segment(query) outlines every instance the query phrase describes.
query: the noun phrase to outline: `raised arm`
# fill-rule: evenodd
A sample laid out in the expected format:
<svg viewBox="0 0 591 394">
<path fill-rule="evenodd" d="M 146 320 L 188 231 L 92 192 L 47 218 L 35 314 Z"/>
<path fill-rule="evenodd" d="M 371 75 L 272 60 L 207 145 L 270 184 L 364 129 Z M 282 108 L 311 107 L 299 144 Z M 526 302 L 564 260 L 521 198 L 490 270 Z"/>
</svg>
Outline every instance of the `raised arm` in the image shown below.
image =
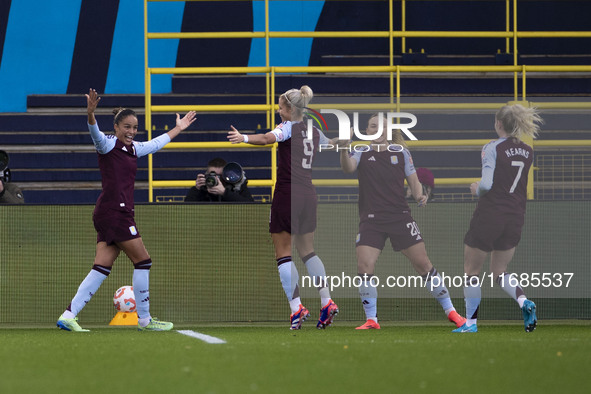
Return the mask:
<svg viewBox="0 0 591 394">
<path fill-rule="evenodd" d="M 330 140 L 331 144 L 335 144 L 339 147 L 343 148 L 345 147 L 349 147 L 349 149 L 344 149 L 340 150 L 340 162 L 342 170 L 346 173 L 350 173 L 354 172 L 357 168 L 358 164 L 357 160 L 349 154 L 349 150 L 352 147 L 353 129 L 351 127 L 350 132 L 349 140 L 341 140 L 336 137 Z"/>
<path fill-rule="evenodd" d="M 232 130 L 228 132 L 227 138 L 231 143 L 235 144 L 243 142 L 255 145 L 265 145 L 272 144 L 276 142 L 276 137 L 272 132 L 268 132 L 264 134 L 252 134 L 248 135 L 242 134 L 233 126 L 230 126 Z"/>
<path fill-rule="evenodd" d="M 176 126 L 167 133 L 171 140 L 180 134 L 180 132 L 184 130 L 190 126 L 196 119 L 196 111 L 189 111 L 182 119 L 178 113 L 176 115 Z"/>
<path fill-rule="evenodd" d="M 340 162 L 342 170 L 346 173 L 351 173 L 355 171 L 357 169 L 358 163 L 351 155 L 350 157 L 348 150 L 341 150 L 340 153 Z"/>
<path fill-rule="evenodd" d="M 94 113 L 100 100 L 100 98 L 97 93 L 96 90 L 91 88 L 88 94 L 86 94 L 87 102 L 87 104 L 88 124 L 92 125 L 96 124 L 96 121 Z"/>
</svg>

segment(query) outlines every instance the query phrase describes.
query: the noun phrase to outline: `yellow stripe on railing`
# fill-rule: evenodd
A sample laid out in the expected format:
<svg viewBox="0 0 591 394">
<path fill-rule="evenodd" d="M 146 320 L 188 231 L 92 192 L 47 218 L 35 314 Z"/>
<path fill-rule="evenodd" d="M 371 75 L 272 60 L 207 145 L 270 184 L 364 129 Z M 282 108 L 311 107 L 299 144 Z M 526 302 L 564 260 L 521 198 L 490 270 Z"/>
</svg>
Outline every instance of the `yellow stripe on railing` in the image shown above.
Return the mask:
<svg viewBox="0 0 591 394">
<path fill-rule="evenodd" d="M 358 179 L 313 179 L 312 183 L 316 186 L 345 186 L 354 187 L 358 186 Z M 454 185 L 470 185 L 471 183 L 478 182 L 481 178 L 436 178 L 435 181 L 435 185 L 441 186 L 445 185 L 449 186 Z M 249 179 L 249 186 L 251 184 Z"/>
<path fill-rule="evenodd" d="M 268 111 L 271 106 L 264 104 L 243 104 L 239 105 L 152 105 L 152 112 L 187 112 L 193 110 L 199 112 L 239 112 L 244 111 L 248 112 L 261 111 Z"/>
<path fill-rule="evenodd" d="M 512 38 L 515 34 L 511 31 L 344 31 L 274 31 L 269 33 L 269 38 L 387 38 L 391 37 L 398 38 L 430 38 L 434 37 L 439 38 Z M 156 33 L 152 32 L 147 34 L 147 39 L 208 39 L 217 38 L 221 39 L 234 38 L 266 38 L 265 31 L 255 32 L 246 31 L 238 32 L 219 31 L 217 32 L 160 32 Z M 582 38 L 591 37 L 591 31 L 554 31 L 529 31 L 527 32 L 517 32 L 517 38 Z"/>
<path fill-rule="evenodd" d="M 313 179 L 312 183 L 316 186 L 325 187 L 335 186 L 350 187 L 354 187 L 358 186 L 358 179 Z M 161 180 L 159 181 L 153 181 L 155 188 L 188 188 L 195 185 L 195 180 Z M 480 180 L 480 178 L 437 178 L 434 185 L 441 186 L 469 185 Z M 249 187 L 269 187 L 273 186 L 273 182 L 269 180 L 248 179 L 248 183 Z"/>
<path fill-rule="evenodd" d="M 231 142 L 220 141 L 218 142 L 171 142 L 162 148 L 166 150 L 199 149 L 203 150 L 214 149 L 224 149 L 228 150 L 243 149 L 253 150 L 270 149 L 276 146 L 276 144 L 268 145 L 232 144 Z M 482 147 L 494 139 L 489 139 L 435 140 L 420 140 L 414 141 L 408 140 L 404 142 L 410 147 L 420 148 L 453 147 Z M 533 140 L 533 147 L 591 147 L 591 139 L 585 140 Z M 366 145 L 371 144 L 371 141 L 364 142 L 360 141 L 355 141 L 351 145 Z"/>
<path fill-rule="evenodd" d="M 394 31 L 393 14 L 393 1 L 389 0 L 389 26 L 387 31 L 359 31 L 289 32 L 281 31 L 271 32 L 269 28 L 269 0 L 265 0 L 265 32 L 147 32 L 148 20 L 147 3 L 173 1 L 178 0 L 144 0 L 144 49 L 146 75 L 145 100 L 146 127 L 150 139 L 152 130 L 151 112 L 185 112 L 191 110 L 206 112 L 246 111 L 267 113 L 267 128 L 271 128 L 276 105 L 275 78 L 276 74 L 304 73 L 388 73 L 390 77 L 390 92 L 389 103 L 365 104 L 315 104 L 310 106 L 315 109 L 329 108 L 345 110 L 394 110 L 398 112 L 405 110 L 461 110 L 465 109 L 480 110 L 495 110 L 507 103 L 401 103 L 401 73 L 432 73 L 441 75 L 448 73 L 513 74 L 513 100 L 517 102 L 519 93 L 518 79 L 522 78 L 521 99 L 525 105 L 542 109 L 591 109 L 591 102 L 526 102 L 526 78 L 536 77 L 536 73 L 591 73 L 591 66 L 580 65 L 534 66 L 518 65 L 518 38 L 591 38 L 591 31 L 517 31 L 517 0 L 506 0 L 505 31 L 406 31 L 406 0 L 401 0 L 401 31 Z M 265 74 L 265 104 L 257 105 L 151 105 L 151 75 L 160 74 L 248 74 Z M 374 38 L 381 37 L 388 38 L 389 66 L 297 67 L 270 67 L 270 38 L 299 38 L 303 37 L 352 38 L 357 37 Z M 148 39 L 181 39 L 216 38 L 265 38 L 265 67 L 179 67 L 150 68 L 148 62 Z M 393 40 L 401 37 L 402 53 L 406 53 L 406 37 L 484 38 L 505 38 L 506 53 L 509 53 L 511 40 L 513 44 L 513 65 L 501 66 L 419 66 L 393 65 Z M 406 142 L 412 147 L 459 146 L 482 146 L 490 140 L 432 140 Z M 169 143 L 164 149 L 243 149 L 248 147 L 223 142 L 195 143 Z M 148 162 L 149 201 L 152 202 L 152 187 L 191 186 L 195 181 L 153 181 L 152 176 L 152 159 L 150 154 Z M 533 142 L 534 147 L 591 146 L 591 140 L 542 140 Z M 272 180 L 248 180 L 251 186 L 274 186 L 277 150 L 271 149 Z M 436 184 L 468 184 L 477 180 L 472 178 L 436 179 Z M 321 183 L 342 182 L 344 180 L 317 180 Z M 206 0 L 223 2 L 228 0 Z M 184 0 L 189 1 L 207 1 L 203 0 Z"/>
<path fill-rule="evenodd" d="M 164 67 L 160 68 L 149 68 L 148 71 L 151 74 L 218 74 L 251 73 L 268 73 L 271 69 L 268 67 L 176 67 L 172 68 L 168 67 Z"/>
<path fill-rule="evenodd" d="M 225 149 L 229 150 L 240 149 L 268 149 L 272 148 L 276 146 L 276 144 L 264 145 L 260 145 L 254 146 L 254 145 L 239 143 L 241 144 L 235 144 L 228 142 L 221 141 L 219 142 L 171 142 L 164 146 L 163 149 Z"/>
<path fill-rule="evenodd" d="M 162 180 L 158 181 L 153 181 L 154 187 L 161 188 L 175 188 L 186 187 L 191 188 L 189 187 L 195 186 L 195 180 Z M 248 187 L 273 187 L 273 180 L 266 180 L 248 179 Z"/>
</svg>

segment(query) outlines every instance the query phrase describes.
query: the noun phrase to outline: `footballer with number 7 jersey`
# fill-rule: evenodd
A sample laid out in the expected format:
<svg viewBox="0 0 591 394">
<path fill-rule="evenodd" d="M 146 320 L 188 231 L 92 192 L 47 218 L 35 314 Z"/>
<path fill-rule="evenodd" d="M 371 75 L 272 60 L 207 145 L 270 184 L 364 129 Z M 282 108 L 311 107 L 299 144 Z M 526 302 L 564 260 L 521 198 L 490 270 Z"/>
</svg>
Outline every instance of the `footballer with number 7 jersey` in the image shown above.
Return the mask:
<svg viewBox="0 0 591 394">
<path fill-rule="evenodd" d="M 233 143 L 248 143 L 256 145 L 278 144 L 277 180 L 272 201 L 269 229 L 273 240 L 280 279 L 291 309 L 290 329 L 295 330 L 300 329 L 303 321 L 309 316 L 309 311 L 301 303 L 298 283 L 299 275 L 292 258 L 292 236 L 299 255 L 318 289 L 321 300 L 321 308 L 317 328 L 323 329 L 331 325 L 334 317 L 339 311 L 337 305 L 332 301 L 326 281 L 326 274 L 324 264 L 314 251 L 314 233 L 316 226 L 317 195 L 312 180 L 312 164 L 315 153 L 319 144 L 326 144 L 330 141 L 317 128 L 313 128 L 310 139 L 303 118 L 304 111 L 313 95 L 312 90 L 307 86 L 303 86 L 299 89 L 291 89 L 281 95 L 278 101 L 278 113 L 282 121 L 275 129 L 264 134 L 252 135 L 241 134 L 232 126 L 227 139 Z"/>
<path fill-rule="evenodd" d="M 110 273 L 116 259 L 122 250 L 134 264 L 133 287 L 138 312 L 138 331 L 169 331 L 174 325 L 151 317 L 149 309 L 149 272 L 152 262 L 134 221 L 134 187 L 138 158 L 158 151 L 195 121 L 195 111 L 190 111 L 182 118 L 177 114 L 175 127 L 166 133 L 146 142 L 135 142 L 134 138 L 138 131 L 138 120 L 134 110 L 121 108 L 114 111 L 114 134 L 107 136 L 99 128 L 94 114 L 100 98 L 94 89 L 90 89 L 87 98 L 88 128 L 97 152 L 102 181 L 102 191 L 97 201 L 93 214 L 93 220 L 97 235 L 96 253 L 93 267 L 80 285 L 70 304 L 57 321 L 57 327 L 69 331 L 79 332 L 90 331 L 80 327 L 77 321 L 77 315 L 90 300 Z"/>
<path fill-rule="evenodd" d="M 542 120 L 535 108 L 527 108 L 519 104 L 503 106 L 496 114 L 494 127 L 499 138 L 485 145 L 482 151 L 482 179 L 470 186 L 472 194 L 479 197 L 478 203 L 464 239 L 464 268 L 466 281 L 464 288 L 467 322 L 453 332 L 477 332 L 477 318 L 481 297 L 481 286 L 479 276 L 486 258 L 490 252 L 490 270 L 500 287 L 517 302 L 522 312 L 525 332 L 532 332 L 537 326 L 536 307 L 532 301 L 528 300 L 518 282 L 506 272 L 508 265 L 512 259 L 520 239 L 525 216 L 527 193 L 528 173 L 533 161 L 533 149 L 521 140 L 522 136 L 536 137 Z"/>
</svg>

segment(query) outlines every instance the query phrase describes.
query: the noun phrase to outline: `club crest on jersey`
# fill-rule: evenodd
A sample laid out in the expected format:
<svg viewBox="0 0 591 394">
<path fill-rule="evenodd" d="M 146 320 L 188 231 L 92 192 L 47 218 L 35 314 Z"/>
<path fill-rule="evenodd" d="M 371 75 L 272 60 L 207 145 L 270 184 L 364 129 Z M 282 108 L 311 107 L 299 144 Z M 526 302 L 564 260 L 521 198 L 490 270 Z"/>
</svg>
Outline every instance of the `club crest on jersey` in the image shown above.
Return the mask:
<svg viewBox="0 0 591 394">
<path fill-rule="evenodd" d="M 391 164 L 395 165 L 398 164 L 398 157 L 396 156 L 391 156 Z"/>
</svg>

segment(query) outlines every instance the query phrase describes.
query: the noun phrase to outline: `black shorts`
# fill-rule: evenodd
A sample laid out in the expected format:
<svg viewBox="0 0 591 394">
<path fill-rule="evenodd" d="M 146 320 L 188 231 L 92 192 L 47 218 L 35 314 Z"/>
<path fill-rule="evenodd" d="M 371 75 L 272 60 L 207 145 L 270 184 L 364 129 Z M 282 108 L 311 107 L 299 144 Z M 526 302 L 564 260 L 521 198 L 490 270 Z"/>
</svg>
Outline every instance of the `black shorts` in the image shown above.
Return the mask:
<svg viewBox="0 0 591 394">
<path fill-rule="evenodd" d="M 105 242 L 109 245 L 141 237 L 138 230 L 135 222 L 133 213 L 115 210 L 110 209 L 99 215 L 93 215 L 93 220 L 94 226 L 97 232 L 97 242 Z"/>
<path fill-rule="evenodd" d="M 275 194 L 272 202 L 271 209 L 269 229 L 270 233 L 278 233 L 285 231 L 295 235 L 300 234 L 312 233 L 316 230 L 317 220 L 317 196 L 313 194 L 304 194 L 292 199 L 291 193 L 281 192 Z"/>
<path fill-rule="evenodd" d="M 464 243 L 468 246 L 479 249 L 486 252 L 490 252 L 494 250 L 503 251 L 511 249 L 515 247 L 520 243 L 522 228 L 524 224 L 524 215 L 518 215 L 511 216 L 487 214 L 484 215 L 476 211 L 473 216 L 470 223 L 470 227 L 464 238 Z"/>
<path fill-rule="evenodd" d="M 418 243 L 423 242 L 423 238 L 417 225 L 409 212 L 401 215 L 394 220 L 378 222 L 374 220 L 365 220 L 359 223 L 359 231 L 356 241 L 356 246 L 368 246 L 383 250 L 387 238 L 389 238 L 393 249 L 399 251 L 406 249 Z"/>
<path fill-rule="evenodd" d="M 285 231 L 291 234 L 291 193 L 280 192 L 276 191 L 273 196 L 270 215 L 269 226 L 269 233 L 279 233 Z"/>
</svg>

